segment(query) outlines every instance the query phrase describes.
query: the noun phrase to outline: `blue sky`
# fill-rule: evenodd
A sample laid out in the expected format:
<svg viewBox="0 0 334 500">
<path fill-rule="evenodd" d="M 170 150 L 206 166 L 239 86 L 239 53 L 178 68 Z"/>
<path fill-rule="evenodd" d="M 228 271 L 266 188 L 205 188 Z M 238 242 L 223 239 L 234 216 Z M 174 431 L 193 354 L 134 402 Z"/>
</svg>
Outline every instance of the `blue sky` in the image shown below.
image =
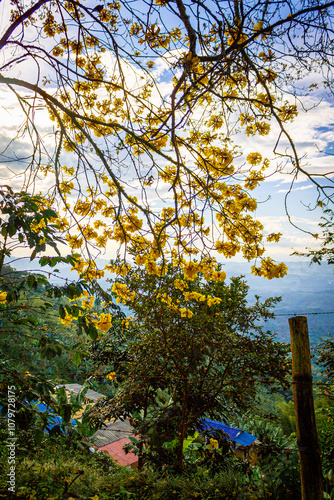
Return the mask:
<svg viewBox="0 0 334 500">
<path fill-rule="evenodd" d="M 272 131 L 267 137 L 248 137 L 241 133 L 234 138 L 236 144 L 240 145 L 244 155 L 239 161 L 240 165 L 250 152 L 259 151 L 263 156 L 272 160 L 271 174 L 253 193 L 259 202 L 255 216 L 265 225 L 265 233 L 282 232 L 283 236 L 279 244 L 267 244 L 269 255 L 278 260 L 290 260 L 293 250 L 303 251 L 307 247 L 317 248 L 320 243 L 308 233 L 319 233 L 318 225 L 322 212 L 320 208 L 313 209 L 316 205 L 318 193 L 314 186 L 304 175 L 299 175 L 288 198 L 288 209 L 292 220 L 300 230 L 289 224 L 285 209 L 285 197 L 290 188 L 292 179 L 290 166 L 282 164 L 280 159 L 274 159 L 273 151 L 277 138 L 278 132 L 274 125 Z M 309 111 L 305 112 L 300 104 L 297 118 L 287 128 L 294 140 L 300 155 L 304 157 L 303 161 L 306 169 L 320 175 L 333 170 L 333 157 L 329 155 L 334 152 L 334 118 L 332 98 L 322 91 L 316 91 L 309 96 L 302 98 L 303 106 Z M 0 88 L 0 150 L 8 143 L 23 122 L 23 115 L 11 92 Z M 22 167 L 23 162 L 10 162 L 6 157 L 14 154 L 24 156 L 30 152 L 28 137 L 23 136 L 15 150 L 9 149 L 0 159 L 0 182 L 10 182 L 16 187 L 20 187 L 23 177 L 14 180 L 12 172 Z M 156 73 L 160 81 L 161 94 L 166 95 L 170 90 L 171 84 L 168 72 L 164 71 L 164 63 L 158 59 Z M 44 134 L 52 133 L 52 126 L 45 111 L 37 111 L 36 122 Z M 22 77 L 30 77 L 35 69 L 24 62 L 14 71 Z M 323 77 L 320 73 L 308 75 L 301 84 L 320 83 Z M 3 2 L 0 10 L 1 15 L 0 30 L 5 28 L 6 11 L 10 2 Z M 277 148 L 280 153 L 286 153 L 288 145 L 283 140 Z M 40 188 L 46 189 L 53 181 L 46 179 Z M 106 52 L 105 58 L 110 58 L 111 65 L 112 56 Z M 108 252 L 112 258 L 114 253 L 111 247 Z M 277 168 L 281 169 L 281 173 L 274 173 Z M 50 135 L 50 147 L 53 142 Z M 156 201 L 152 198 L 152 204 Z"/>
</svg>

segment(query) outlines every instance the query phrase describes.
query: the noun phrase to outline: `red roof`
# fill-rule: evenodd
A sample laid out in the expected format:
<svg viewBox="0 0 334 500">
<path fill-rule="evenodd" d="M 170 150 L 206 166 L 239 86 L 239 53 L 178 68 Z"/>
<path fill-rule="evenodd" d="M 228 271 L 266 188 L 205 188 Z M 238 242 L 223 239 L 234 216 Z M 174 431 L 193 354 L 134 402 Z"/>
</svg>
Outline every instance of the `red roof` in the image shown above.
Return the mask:
<svg viewBox="0 0 334 500">
<path fill-rule="evenodd" d="M 138 457 L 134 453 L 130 452 L 126 454 L 123 448 L 125 444 L 130 443 L 130 440 L 127 436 L 121 439 L 112 443 L 110 443 L 97 449 L 108 452 L 111 456 L 114 459 L 121 465 L 126 466 L 130 466 L 138 462 Z"/>
</svg>

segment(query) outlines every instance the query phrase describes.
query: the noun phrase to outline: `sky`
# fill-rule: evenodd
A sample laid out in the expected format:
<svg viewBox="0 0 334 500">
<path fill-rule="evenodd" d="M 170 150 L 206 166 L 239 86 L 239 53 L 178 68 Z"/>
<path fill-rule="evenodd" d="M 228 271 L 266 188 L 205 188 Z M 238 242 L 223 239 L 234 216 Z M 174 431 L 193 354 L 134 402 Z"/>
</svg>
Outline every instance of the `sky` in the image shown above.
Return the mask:
<svg viewBox="0 0 334 500">
<path fill-rule="evenodd" d="M 272 163 L 272 173 L 278 167 L 283 169 L 280 173 L 275 173 L 267 178 L 253 193 L 258 201 L 258 207 L 254 216 L 264 224 L 265 233 L 280 232 L 284 235 L 280 242 L 267 244 L 268 254 L 276 260 L 292 260 L 300 258 L 290 256 L 295 251 L 303 251 L 308 247 L 315 248 L 319 247 L 321 240 L 313 238 L 312 234 L 319 233 L 318 223 L 322 214 L 321 208 L 316 207 L 317 191 L 314 185 L 303 175 L 299 175 L 291 188 L 292 176 L 288 173 L 289 168 L 275 159 Z M 304 158 L 305 169 L 313 173 L 321 174 L 334 170 L 332 152 L 334 155 L 334 102 L 329 96 L 320 91 L 303 98 L 299 108 L 299 113 L 293 122 L 288 124 L 287 128 L 294 140 L 298 151 Z M 24 121 L 24 116 L 12 92 L 0 86 L 0 156 L 0 183 L 9 183 L 19 189 L 22 178 L 13 177 L 17 169 L 21 169 L 30 148 L 28 137 L 21 131 L 22 135 L 20 141 L 13 144 L 9 143 Z M 241 165 L 250 152 L 258 151 L 265 157 L 272 159 L 278 132 L 274 126 L 272 132 L 267 136 L 253 138 L 241 133 L 235 138 L 235 142 L 241 146 L 243 154 L 239 161 Z M 35 117 L 36 123 L 44 136 L 46 145 L 52 146 L 52 125 L 45 110 L 37 110 Z M 159 91 L 164 95 L 170 90 L 171 86 L 163 61 L 156 61 L 156 75 L 160 80 Z M 23 63 L 15 69 L 18 76 L 30 79 L 36 69 Z M 4 21 L 8 7 L 5 1 L 0 7 L 0 34 L 6 25 Z M 311 74 L 306 79 L 304 83 L 321 81 L 321 74 Z M 278 152 L 285 153 L 289 145 L 283 141 L 277 147 Z M 152 206 L 162 203 L 152 193 L 150 200 Z M 113 66 L 112 55 L 105 53 L 105 62 Z M 40 185 L 44 190 L 48 185 L 48 178 Z M 107 254 L 114 258 L 114 250 L 111 246 Z M 293 224 L 289 223 L 286 208 Z M 233 260 L 237 261 L 242 259 L 238 256 Z"/>
</svg>

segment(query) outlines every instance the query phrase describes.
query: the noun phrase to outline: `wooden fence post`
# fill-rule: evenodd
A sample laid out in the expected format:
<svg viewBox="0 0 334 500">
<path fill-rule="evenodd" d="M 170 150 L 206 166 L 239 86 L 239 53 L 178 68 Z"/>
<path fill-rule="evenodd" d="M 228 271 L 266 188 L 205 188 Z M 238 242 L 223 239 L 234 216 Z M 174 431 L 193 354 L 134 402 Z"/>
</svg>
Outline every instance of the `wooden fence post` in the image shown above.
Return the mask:
<svg viewBox="0 0 334 500">
<path fill-rule="evenodd" d="M 311 361 L 307 321 L 306 316 L 297 316 L 289 319 L 289 323 L 291 340 L 292 362 L 292 378 L 294 402 L 296 419 L 297 440 L 299 452 L 300 462 L 301 486 L 302 500 L 323 500 L 322 470 L 321 467 L 320 452 L 317 434 L 313 399 L 312 384 Z"/>
</svg>

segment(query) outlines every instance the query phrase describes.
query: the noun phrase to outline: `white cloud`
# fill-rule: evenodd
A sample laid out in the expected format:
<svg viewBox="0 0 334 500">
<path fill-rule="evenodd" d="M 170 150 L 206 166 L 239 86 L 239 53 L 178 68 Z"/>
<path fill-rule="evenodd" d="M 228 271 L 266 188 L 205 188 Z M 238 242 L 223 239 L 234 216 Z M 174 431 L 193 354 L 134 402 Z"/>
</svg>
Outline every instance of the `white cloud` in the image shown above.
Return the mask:
<svg viewBox="0 0 334 500">
<path fill-rule="evenodd" d="M 315 188 L 315 187 L 312 183 L 311 185 L 298 187 L 294 187 L 293 190 L 294 191 L 302 191 Z M 288 191 L 285 189 L 281 189 L 276 192 L 280 193 L 285 193 Z"/>
</svg>

